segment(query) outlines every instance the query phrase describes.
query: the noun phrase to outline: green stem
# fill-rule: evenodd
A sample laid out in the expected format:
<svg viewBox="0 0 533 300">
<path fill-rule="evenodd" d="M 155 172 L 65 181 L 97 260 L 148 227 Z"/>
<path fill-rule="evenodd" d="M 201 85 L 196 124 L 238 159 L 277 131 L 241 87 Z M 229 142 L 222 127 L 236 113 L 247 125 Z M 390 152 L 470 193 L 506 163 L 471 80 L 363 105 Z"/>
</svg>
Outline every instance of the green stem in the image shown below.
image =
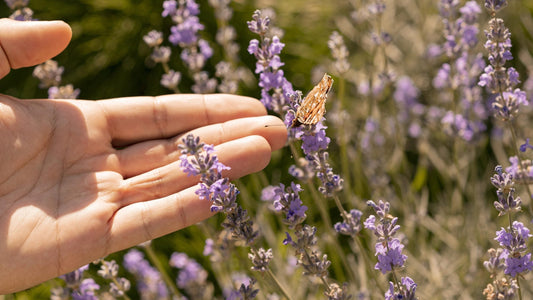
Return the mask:
<svg viewBox="0 0 533 300">
<path fill-rule="evenodd" d="M 516 275 L 515 279 L 518 287 L 518 294 L 519 300 L 522 300 L 521 286 L 520 285 L 519 275 Z"/>
<path fill-rule="evenodd" d="M 271 278 L 277 286 L 286 299 L 291 300 L 293 299 L 291 297 L 281 283 L 279 281 L 275 275 L 270 269 L 271 268 L 267 268 L 267 273 Z"/>
<path fill-rule="evenodd" d="M 117 288 L 122 286 L 117 280 L 117 278 L 113 277 L 112 280 L 114 284 L 115 284 Z M 126 293 L 127 292 L 121 289 L 121 291 L 123 291 L 124 292 L 122 298 L 127 300 L 131 300 L 130 299 Z"/>
<path fill-rule="evenodd" d="M 341 215 L 345 221 L 349 218 L 348 214 L 341 204 L 340 200 L 336 194 L 335 193 L 333 197 L 336 205 L 341 214 Z"/>
<path fill-rule="evenodd" d="M 372 262 L 367 252 L 363 246 L 363 245 L 360 238 L 354 237 L 353 239 L 357 244 L 363 257 L 363 263 L 365 263 L 365 268 L 368 272 L 367 273 L 375 284 L 375 285 L 381 291 L 381 295 L 385 293 L 385 291 L 378 281 L 375 270 L 371 268 Z"/>
</svg>

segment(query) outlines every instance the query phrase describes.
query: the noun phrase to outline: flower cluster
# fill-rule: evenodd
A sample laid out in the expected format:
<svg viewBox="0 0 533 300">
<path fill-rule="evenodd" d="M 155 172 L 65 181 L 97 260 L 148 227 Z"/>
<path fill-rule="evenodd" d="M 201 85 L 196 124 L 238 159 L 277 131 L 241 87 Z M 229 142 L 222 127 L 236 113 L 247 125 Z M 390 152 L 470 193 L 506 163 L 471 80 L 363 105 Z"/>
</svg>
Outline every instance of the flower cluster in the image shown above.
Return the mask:
<svg viewBox="0 0 533 300">
<path fill-rule="evenodd" d="M 189 134 L 181 141 L 184 143 L 179 146 L 182 153 L 180 166 L 184 172 L 191 176 L 201 175 L 199 189 L 195 192 L 200 198 L 212 202 L 211 211 L 216 212 L 224 212 L 226 215 L 226 219 L 221 225 L 230 231 L 234 239 L 242 241 L 248 246 L 252 244 L 258 236 L 258 232 L 253 229 L 253 223 L 250 219 L 246 210 L 239 206 L 236 202 L 236 198 L 239 192 L 235 185 L 230 182 L 228 178 L 222 176 L 221 172 L 230 168 L 218 161 L 218 157 L 214 152 L 214 147 L 200 142 L 199 138 Z"/>
<path fill-rule="evenodd" d="M 339 222 L 334 225 L 335 231 L 341 234 L 350 236 L 354 237 L 361 231 L 362 227 L 361 220 L 362 212 L 356 209 L 352 209 L 351 211 L 344 216 L 343 222 Z"/>
<path fill-rule="evenodd" d="M 264 15 L 260 10 L 256 10 L 252 17 L 252 21 L 247 22 L 249 30 L 260 36 L 260 40 L 254 39 L 251 40 L 248 47 L 248 52 L 254 55 L 257 60 L 256 65 L 255 73 L 259 75 L 259 85 L 262 89 L 261 92 L 261 101 L 266 108 L 274 111 L 279 115 L 284 115 L 289 103 L 289 95 L 293 93 L 292 84 L 285 78 L 283 70 L 280 69 L 284 64 L 278 56 L 285 45 L 281 42 L 279 36 L 268 37 L 269 30 L 270 18 Z"/>
<path fill-rule="evenodd" d="M 58 277 L 64 280 L 66 284 L 66 288 L 58 288 L 52 289 L 52 294 L 50 298 L 55 300 L 64 299 L 69 297 L 69 294 L 74 299 L 83 299 L 94 300 L 98 299 L 97 292 L 101 287 L 91 278 L 84 278 L 84 272 L 89 269 L 89 265 L 84 265 L 78 269 Z"/>
<path fill-rule="evenodd" d="M 415 296 L 417 285 L 411 278 L 407 277 L 402 277 L 400 283 L 396 285 L 389 281 L 389 288 L 385 294 L 385 300 L 414 300 L 419 299 Z"/>
<path fill-rule="evenodd" d="M 248 255 L 249 259 L 252 261 L 253 265 L 252 270 L 263 272 L 267 270 L 269 262 L 273 258 L 273 254 L 272 249 L 269 249 L 265 250 L 264 248 L 260 248 L 256 250 L 252 248 L 250 253 Z"/>
<path fill-rule="evenodd" d="M 29 0 L 5 0 L 5 2 L 12 11 L 12 14 L 8 17 L 11 19 L 19 21 L 32 21 L 33 19 L 33 10 L 30 10 L 32 9 L 28 7 Z"/>
<path fill-rule="evenodd" d="M 233 94 L 237 92 L 238 82 L 249 76 L 247 70 L 243 67 L 235 67 L 236 62 L 238 62 L 238 54 L 240 47 L 235 41 L 237 37 L 237 33 L 234 27 L 229 24 L 229 22 L 233 14 L 233 12 L 229 5 L 231 0 L 209 0 L 209 4 L 214 8 L 216 21 L 217 19 L 218 29 L 215 38 L 218 44 L 222 46 L 224 53 L 225 61 L 220 61 L 215 67 L 215 76 L 221 80 L 217 88 L 219 92 Z"/>
<path fill-rule="evenodd" d="M 195 82 L 191 89 L 196 93 L 210 93 L 215 91 L 217 83 L 215 79 L 209 78 L 208 72 L 202 71 L 208 59 L 213 55 L 213 51 L 206 40 L 199 38 L 198 32 L 204 29 L 204 25 L 200 23 L 198 16 L 199 12 L 199 5 L 193 0 L 167 0 L 163 2 L 163 9 L 162 16 L 171 18 L 174 24 L 170 29 L 171 33 L 168 38 L 169 42 L 174 45 L 183 48 L 179 56 L 189 70 Z M 177 72 L 165 69 L 166 73 L 162 79 L 162 85 L 173 87 L 175 82 L 179 82 L 179 77 Z M 168 50 L 164 50 L 163 55 L 170 54 Z"/>
<path fill-rule="evenodd" d="M 493 296 L 520 293 L 518 280 L 519 276 L 533 270 L 533 262 L 527 246 L 528 240 L 531 236 L 529 229 L 520 222 L 514 221 L 511 225 L 496 232 L 496 236 L 495 240 L 499 242 L 500 248 L 488 250 L 489 260 L 484 262 L 485 268 L 491 273 L 494 280 L 487 287 L 484 291 L 484 294 Z M 514 175 L 503 172 L 502 166 L 497 166 L 495 170 L 496 174 L 491 177 L 491 182 L 497 189 L 498 201 L 494 202 L 495 208 L 500 212 L 499 216 L 508 214 L 510 223 L 511 221 L 510 213 L 520 211 L 521 207 L 521 198 L 514 196 L 515 189 Z M 502 272 L 512 278 L 498 277 L 497 275 Z M 502 284 L 510 282 L 510 284 L 504 285 Z"/>
<path fill-rule="evenodd" d="M 127 291 L 130 289 L 131 285 L 128 279 L 122 277 L 118 277 L 119 266 L 114 260 L 110 261 L 102 260 L 100 262 L 101 266 L 97 273 L 101 277 L 105 279 L 111 280 L 109 290 L 110 294 L 114 297 L 121 297 L 125 296 Z"/>
<path fill-rule="evenodd" d="M 488 250 L 489 260 L 484 262 L 484 267 L 491 273 L 491 277 L 496 278 L 493 282 L 487 285 L 483 292 L 487 299 L 493 300 L 502 299 L 515 299 L 515 297 L 519 291 L 519 287 L 516 279 L 508 279 L 505 277 L 497 278 L 496 275 L 501 272 L 505 269 L 505 260 L 507 257 L 507 253 L 504 253 L 504 249 L 501 248 L 495 249 L 492 248 Z"/>
<path fill-rule="evenodd" d="M 395 90 L 393 96 L 398 108 L 398 121 L 407 125 L 407 134 L 411 137 L 415 138 L 421 135 L 422 127 L 419 120 L 421 115 L 425 112 L 425 106 L 420 103 L 418 99 L 420 92 L 411 79 L 406 76 L 402 76 L 395 82 Z"/>
<path fill-rule="evenodd" d="M 273 201 L 273 207 L 275 211 L 284 213 L 285 215 L 284 223 L 291 229 L 293 229 L 304 221 L 307 217 L 305 213 L 308 208 L 303 203 L 299 196 L 299 192 L 303 190 L 300 185 L 292 182 L 290 186 L 285 188 L 284 184 L 274 187 L 268 187 L 263 190 L 263 200 Z"/>
<path fill-rule="evenodd" d="M 240 274 L 234 274 L 233 279 L 234 283 L 237 287 L 236 289 L 226 290 L 224 294 L 225 294 L 225 299 L 230 300 L 251 299 L 255 299 L 260 290 L 254 288 L 256 281 L 254 278 L 247 277 Z"/>
<path fill-rule="evenodd" d="M 144 42 L 152 49 L 152 54 L 151 52 L 150 59 L 155 63 L 161 63 L 165 71 L 160 81 L 161 85 L 175 92 L 179 92 L 178 85 L 181 79 L 181 73 L 176 71 L 169 68 L 168 63 L 170 60 L 171 53 L 172 51 L 170 47 L 166 46 L 161 46 L 163 42 L 163 33 L 157 30 L 153 30 L 146 34 L 143 38 Z"/>
<path fill-rule="evenodd" d="M 324 278 L 328 276 L 328 269 L 332 263 L 328 259 L 326 254 L 322 255 L 318 250 L 310 250 L 315 247 L 318 241 L 316 234 L 316 227 L 305 224 L 296 228 L 294 233 L 295 239 L 288 233 L 286 233 L 287 238 L 283 242 L 283 244 L 292 246 L 295 250 L 295 252 L 298 257 L 298 264 L 303 267 L 305 275 L 312 275 Z"/>
<path fill-rule="evenodd" d="M 169 261 L 169 265 L 175 268 L 179 269 L 178 275 L 176 281 L 178 287 L 187 293 L 188 296 L 192 299 L 208 299 L 212 298 L 213 289 L 207 280 L 208 273 L 202 266 L 193 259 L 188 257 L 185 253 L 173 252 Z"/>
<path fill-rule="evenodd" d="M 490 64 L 484 69 L 484 73 L 479 78 L 479 85 L 485 87 L 487 91 L 496 95 L 492 103 L 493 114 L 497 118 L 504 121 L 509 121 L 514 119 L 517 115 L 521 106 L 529 104 L 525 92 L 516 87 L 520 82 L 518 73 L 514 67 L 505 68 L 506 62 L 513 59 L 511 52 L 511 35 L 509 30 L 505 25 L 503 19 L 493 17 L 489 20 L 489 26 L 485 33 L 487 40 L 484 45 L 485 48 L 488 52 L 488 59 Z M 505 6 L 507 1 L 485 0 L 485 7 L 490 11 L 492 16 L 500 9 Z"/>
<path fill-rule="evenodd" d="M 515 179 L 515 183 L 527 185 L 533 183 L 533 162 L 529 159 L 520 159 L 517 155 L 509 157 L 510 166 L 506 168 L 506 172 L 510 173 L 513 177 Z"/>
<path fill-rule="evenodd" d="M 444 53 L 451 61 L 442 65 L 433 81 L 433 86 L 437 89 L 442 91 L 441 95 L 444 102 L 449 104 L 453 101 L 454 110 L 446 110 L 441 117 L 441 122 L 446 133 L 452 136 L 456 136 L 468 142 L 479 136 L 486 128 L 484 121 L 488 118 L 481 92 L 481 88 L 477 85 L 479 76 L 485 66 L 481 53 L 476 53 L 475 48 L 478 43 L 477 37 L 479 30 L 477 22 L 481 9 L 475 1 L 469 1 L 459 8 L 459 1 L 449 0 L 441 0 L 439 6 L 440 14 L 443 20 L 445 41 L 441 48 L 440 52 Z"/>
<path fill-rule="evenodd" d="M 377 204 L 370 200 L 366 203 L 372 207 L 380 220 L 376 220 L 376 216 L 371 215 L 364 221 L 364 227 L 372 231 L 376 235 L 378 239 L 375 246 L 378 262 L 375 266 L 375 269 L 379 270 L 384 274 L 398 268 L 403 267 L 404 263 L 408 256 L 401 254 L 404 246 L 399 239 L 392 237 L 396 234 L 400 227 L 397 223 L 398 219 L 397 217 L 393 217 L 389 214 L 390 204 L 380 200 Z"/>
<path fill-rule="evenodd" d="M 389 214 L 390 204 L 381 200 L 377 204 L 370 200 L 366 203 L 373 208 L 379 219 L 378 221 L 374 215 L 370 215 L 364 222 L 364 227 L 372 231 L 377 238 L 375 248 L 378 261 L 375 266 L 375 269 L 380 270 L 384 275 L 388 272 L 394 273 L 394 271 L 404 266 L 407 256 L 402 253 L 404 246 L 399 239 L 394 237 L 400 228 L 397 224 L 398 218 L 394 217 Z M 416 299 L 415 295 L 416 285 L 412 279 L 408 277 L 403 277 L 400 282 L 390 282 L 390 287 L 386 294 L 386 299 Z"/>
<path fill-rule="evenodd" d="M 347 289 L 347 285 L 340 286 L 335 283 L 327 283 L 328 270 L 331 263 L 326 254 L 322 255 L 320 251 L 314 249 L 318 241 L 316 234 L 317 228 L 303 223 L 307 217 L 305 213 L 308 207 L 302 204 L 299 194 L 302 190 L 299 184 L 291 183 L 291 186 L 286 187 L 282 184 L 276 187 L 270 187 L 263 189 L 262 200 L 273 201 L 273 209 L 278 212 L 283 212 L 285 216 L 284 222 L 289 228 L 294 230 L 294 237 L 287 232 L 283 244 L 292 246 L 298 259 L 297 264 L 301 266 L 304 270 L 304 275 L 311 275 L 319 277 L 327 284 L 325 294 L 330 300 L 335 300 L 350 299 Z M 263 256 L 268 258 L 268 250 Z M 253 257 L 260 257 L 256 255 Z"/>
<path fill-rule="evenodd" d="M 495 169 L 496 174 L 491 177 L 491 182 L 497 189 L 498 202 L 497 200 L 494 203 L 495 208 L 499 211 L 499 216 L 501 216 L 512 212 L 516 212 L 521 210 L 521 201 L 520 197 L 514 197 L 515 190 L 514 185 L 515 183 L 513 174 L 504 172 L 502 166 L 497 166 Z"/>
<path fill-rule="evenodd" d="M 348 60 L 349 53 L 348 49 L 345 44 L 342 36 L 335 30 L 330 36 L 328 42 L 328 47 L 331 51 L 332 56 L 334 60 L 333 67 L 336 73 L 341 76 L 345 75 L 349 71 L 350 67 Z"/>
<path fill-rule="evenodd" d="M 137 289 L 143 299 L 165 299 L 169 296 L 169 292 L 163 281 L 160 273 L 153 267 L 149 263 L 144 257 L 143 253 L 136 249 L 130 249 L 124 256 L 123 265 L 126 270 L 135 276 Z"/>
<path fill-rule="evenodd" d="M 52 60 L 48 60 L 45 62 L 35 67 L 32 75 L 40 80 L 39 87 L 44 89 L 48 87 L 48 99 L 76 99 L 80 93 L 80 89 L 74 89 L 73 84 L 68 84 L 64 86 L 60 86 L 64 69 L 64 67 L 60 67 L 56 61 Z"/>
<path fill-rule="evenodd" d="M 514 221 L 511 228 L 503 228 L 499 231 L 496 232 L 497 237 L 495 238 L 504 250 L 502 255 L 506 256 L 505 261 L 506 268 L 505 268 L 504 273 L 514 278 L 518 275 L 527 273 L 533 269 L 533 261 L 531 261 L 531 253 L 527 252 L 528 249 L 527 244 L 528 240 L 531 236 L 529 229 L 520 222 Z"/>
<path fill-rule="evenodd" d="M 326 134 L 326 127 L 321 121 L 312 126 L 303 125 L 296 127 L 291 127 L 291 134 L 297 139 L 302 141 L 301 147 L 305 156 L 306 161 L 297 161 L 301 166 L 291 166 L 292 171 L 296 176 L 298 173 L 313 174 L 321 181 L 321 185 L 318 190 L 327 197 L 330 197 L 343 188 L 343 180 L 339 175 L 334 173 L 332 168 L 329 163 L 329 158 L 328 147 L 331 140 Z M 285 116 L 285 124 L 292 124 L 298 108 L 302 101 L 301 92 L 297 91 L 290 95 L 290 107 Z"/>
<path fill-rule="evenodd" d="M 100 284 L 97 284 L 93 278 L 85 277 L 85 272 L 89 270 L 89 265 L 82 266 L 78 269 L 58 277 L 65 281 L 66 285 L 65 287 L 59 287 L 51 290 L 51 299 L 58 300 L 71 298 L 78 300 L 93 300 L 100 299 L 103 297 L 124 297 L 131 286 L 129 280 L 123 277 L 118 277 L 119 265 L 114 261 L 106 261 L 102 259 L 92 262 L 95 264 L 100 264 L 100 268 L 96 274 L 102 278 L 110 281 L 108 290 L 101 286 L 102 282 L 100 279 Z"/>
</svg>

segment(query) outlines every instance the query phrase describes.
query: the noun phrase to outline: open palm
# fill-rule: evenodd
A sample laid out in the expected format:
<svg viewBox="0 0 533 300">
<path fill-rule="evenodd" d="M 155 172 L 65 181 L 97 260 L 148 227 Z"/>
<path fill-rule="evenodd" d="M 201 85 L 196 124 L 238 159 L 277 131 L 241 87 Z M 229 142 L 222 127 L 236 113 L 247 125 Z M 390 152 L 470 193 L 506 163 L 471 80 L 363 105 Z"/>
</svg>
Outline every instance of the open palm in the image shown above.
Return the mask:
<svg viewBox="0 0 533 300">
<path fill-rule="evenodd" d="M 232 168 L 226 174 L 232 179 L 260 170 L 268 163 L 271 151 L 284 145 L 286 134 L 284 126 L 270 126 L 266 129 L 265 124 L 282 124 L 279 119 L 265 115 L 265 110 L 257 100 L 232 95 L 166 95 L 168 96 L 123 98 L 97 101 L 65 100 L 20 100 L 7 96 L 0 96 L 0 275 L 0 294 L 19 290 L 72 270 L 97 258 L 180 229 L 210 216 L 209 203 L 198 199 L 194 192 L 198 178 L 190 177 L 179 170 L 179 144 L 183 136 L 190 133 L 200 136 L 203 142 L 214 144 L 220 160 Z M 70 29 L 63 22 L 53 22 L 38 26 L 18 24 L 2 20 L 9 33 L 0 33 L 0 41 L 5 55 L 0 58 L 0 75 L 5 76 L 10 69 L 39 63 L 63 50 L 70 37 Z M 35 47 L 16 48 L 29 43 L 36 43 Z"/>
</svg>

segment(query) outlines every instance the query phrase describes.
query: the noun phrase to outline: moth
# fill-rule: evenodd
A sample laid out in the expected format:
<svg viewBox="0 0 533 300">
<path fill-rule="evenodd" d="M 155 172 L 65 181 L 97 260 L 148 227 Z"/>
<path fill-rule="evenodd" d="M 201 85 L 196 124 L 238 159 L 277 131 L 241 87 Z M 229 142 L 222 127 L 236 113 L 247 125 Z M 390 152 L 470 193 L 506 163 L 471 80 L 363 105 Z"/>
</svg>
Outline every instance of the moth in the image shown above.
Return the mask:
<svg viewBox="0 0 533 300">
<path fill-rule="evenodd" d="M 322 78 L 320 82 L 308 93 L 301 103 L 296 112 L 295 117 L 290 127 L 297 127 L 303 125 L 314 125 L 318 123 L 322 118 L 326 111 L 325 106 L 327 95 L 331 88 L 333 83 L 333 79 L 326 73 Z"/>
</svg>

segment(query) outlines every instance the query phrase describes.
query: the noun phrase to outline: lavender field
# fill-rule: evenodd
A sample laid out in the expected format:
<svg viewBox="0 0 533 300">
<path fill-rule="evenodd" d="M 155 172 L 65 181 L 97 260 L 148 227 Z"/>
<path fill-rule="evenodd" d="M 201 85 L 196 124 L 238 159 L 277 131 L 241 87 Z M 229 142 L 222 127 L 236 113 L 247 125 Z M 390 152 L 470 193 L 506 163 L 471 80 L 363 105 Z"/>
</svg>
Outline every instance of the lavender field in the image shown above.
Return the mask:
<svg viewBox="0 0 533 300">
<path fill-rule="evenodd" d="M 2 14 L 18 19 L 64 19 L 71 25 L 74 35 L 69 49 L 52 60 L 35 68 L 15 70 L 0 82 L 0 92 L 20 98 L 90 99 L 182 93 L 227 93 L 253 97 L 286 123 L 289 135 L 285 148 L 273 152 L 271 162 L 263 171 L 232 181 L 224 177 L 225 166 L 217 160 L 216 151 L 195 136 L 184 136 L 181 145 L 181 171 L 199 177 L 198 197 L 212 202 L 211 210 L 219 213 L 204 222 L 109 256 L 33 288 L 5 296 L 0 299 L 482 299 L 533 299 L 533 285 L 530 231 L 533 215 L 533 108 L 533 3 L 526 1 L 397 0 L 291 1 L 258 0 L 76 1 L 5 1 Z"/>
</svg>

